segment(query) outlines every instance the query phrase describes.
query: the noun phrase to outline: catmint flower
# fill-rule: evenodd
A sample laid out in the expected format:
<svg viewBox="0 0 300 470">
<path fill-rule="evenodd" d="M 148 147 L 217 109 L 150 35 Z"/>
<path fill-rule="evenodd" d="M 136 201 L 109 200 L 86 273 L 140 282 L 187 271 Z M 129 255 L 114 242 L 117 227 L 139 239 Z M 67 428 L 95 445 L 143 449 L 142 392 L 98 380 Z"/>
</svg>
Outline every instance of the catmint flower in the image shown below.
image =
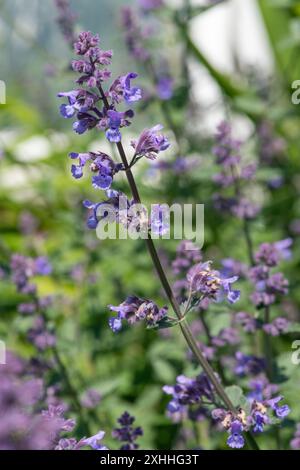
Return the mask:
<svg viewBox="0 0 300 470">
<path fill-rule="evenodd" d="M 296 450 L 300 449 L 300 423 L 298 423 L 296 427 L 296 430 L 292 440 L 291 439 L 290 445 L 292 449 Z"/>
<path fill-rule="evenodd" d="M 122 137 L 121 135 L 120 128 L 126 126 L 130 124 L 127 118 L 131 118 L 134 114 L 132 110 L 129 110 L 125 112 L 118 112 L 114 110 L 109 110 L 107 113 L 108 118 L 107 121 L 107 125 L 106 136 L 109 141 L 113 143 L 120 142 Z M 103 126 L 103 119 L 99 125 L 99 126 Z"/>
<path fill-rule="evenodd" d="M 138 0 L 139 5 L 143 10 L 148 11 L 149 11 L 161 8 L 164 4 L 164 0 Z"/>
<path fill-rule="evenodd" d="M 35 316 L 33 327 L 29 329 L 28 334 L 28 339 L 39 349 L 37 350 L 43 351 L 49 348 L 52 348 L 56 343 L 56 338 L 54 334 L 48 331 L 45 322 L 44 318 L 41 316 Z"/>
<path fill-rule="evenodd" d="M 291 238 L 287 238 L 278 242 L 272 243 L 264 243 L 260 245 L 259 249 L 255 255 L 255 259 L 257 263 L 263 264 L 269 267 L 273 267 L 278 265 L 279 261 L 283 259 L 290 259 L 291 255 L 291 251 L 290 249 L 293 242 Z"/>
<path fill-rule="evenodd" d="M 238 448 L 238 449 L 243 447 L 245 442 L 244 439 L 242 435 L 243 429 L 243 427 L 240 421 L 236 420 L 231 424 L 231 426 L 229 432 L 230 434 L 227 440 L 227 443 L 229 447 L 234 448 Z"/>
<path fill-rule="evenodd" d="M 213 153 L 215 154 L 216 158 L 216 163 L 225 167 L 230 167 L 239 163 L 240 161 L 240 154 L 241 142 L 232 138 L 231 135 L 231 126 L 227 122 L 222 121 L 217 128 L 216 139 L 216 145 L 213 149 Z"/>
<path fill-rule="evenodd" d="M 22 303 L 18 305 L 18 312 L 24 315 L 30 315 L 36 312 L 37 308 L 37 305 L 33 302 L 29 302 L 25 303 Z"/>
<path fill-rule="evenodd" d="M 47 257 L 39 257 L 35 259 L 35 274 L 45 276 L 51 274 L 52 270 L 52 267 Z"/>
<path fill-rule="evenodd" d="M 122 168 L 122 164 L 115 164 L 111 157 L 106 154 L 102 152 L 98 152 L 78 153 L 73 152 L 69 155 L 73 159 L 78 159 L 78 165 L 72 165 L 71 170 L 73 177 L 77 179 L 83 177 L 83 169 L 87 162 L 90 164 L 89 169 L 94 175 L 92 178 L 92 183 L 94 188 L 104 190 L 109 189 L 111 185 L 113 180 L 113 176 Z"/>
<path fill-rule="evenodd" d="M 189 405 L 199 404 L 202 400 L 209 401 L 213 401 L 213 389 L 211 384 L 205 374 L 201 374 L 195 378 L 189 378 L 183 375 L 177 377 L 175 386 L 171 386 L 167 385 L 163 387 L 164 393 L 173 396 L 167 407 L 168 413 L 173 414 L 180 414 L 184 415 Z"/>
<path fill-rule="evenodd" d="M 151 159 L 155 159 L 161 151 L 165 151 L 170 145 L 169 141 L 165 136 L 161 134 L 156 134 L 164 127 L 160 125 L 156 125 L 150 129 L 145 129 L 141 134 L 138 140 L 136 142 L 135 140 L 130 143 L 135 150 L 135 157 L 144 157 Z"/>
<path fill-rule="evenodd" d="M 124 32 L 126 45 L 130 54 L 134 57 L 133 58 L 140 62 L 144 62 L 148 61 L 150 57 L 150 53 L 147 49 L 145 45 L 145 40 L 149 34 L 145 28 L 141 27 L 140 20 L 136 15 L 132 8 L 126 6 L 121 9 L 121 21 Z"/>
<path fill-rule="evenodd" d="M 92 119 L 97 120 L 90 115 L 84 114 L 92 110 L 99 98 L 96 94 L 88 92 L 87 90 L 79 90 L 73 90 L 66 92 L 62 92 L 58 93 L 57 97 L 64 97 L 68 99 L 68 104 L 62 104 L 60 107 L 60 112 L 63 117 L 68 119 L 73 117 L 77 113 L 81 113 L 82 121 L 90 117 L 92 122 Z"/>
<path fill-rule="evenodd" d="M 43 381 L 35 377 L 31 372 L 30 364 L 26 361 L 14 355 L 9 351 L 7 351 L 6 358 L 6 364 L 2 364 L 0 368 L 0 449 L 5 450 L 44 450 L 53 448 L 53 436 L 55 436 L 59 429 L 57 421 L 45 422 L 42 416 L 36 413 L 36 409 L 40 407 L 40 401 L 43 396 L 44 388 Z"/>
<path fill-rule="evenodd" d="M 219 272 L 211 269 L 211 261 L 200 263 L 192 267 L 187 274 L 187 279 L 192 293 L 199 294 L 203 297 L 207 297 L 217 301 L 224 293 L 230 303 L 234 303 L 240 298 L 240 291 L 236 290 L 232 290 L 231 285 L 238 280 L 237 276 L 229 278 L 222 278 Z"/>
<path fill-rule="evenodd" d="M 139 445 L 135 442 L 139 437 L 143 435 L 143 431 L 141 427 L 133 427 L 134 420 L 136 419 L 127 412 L 124 412 L 118 420 L 118 422 L 122 427 L 115 428 L 112 432 L 112 437 L 123 443 L 119 450 L 135 450 L 139 448 Z"/>
<path fill-rule="evenodd" d="M 235 316 L 235 323 L 241 325 L 243 329 L 246 333 L 255 333 L 259 326 L 259 323 L 256 318 L 255 318 L 250 314 L 246 312 L 238 312 Z"/>
<path fill-rule="evenodd" d="M 147 326 L 153 326 L 163 319 L 167 313 L 167 307 L 159 308 L 154 302 L 133 296 L 128 296 L 125 301 L 118 306 L 109 306 L 111 311 L 117 312 L 117 317 L 111 317 L 109 320 L 109 325 L 113 332 L 117 332 L 121 330 L 122 326 L 122 321 L 126 321 L 130 324 L 136 323 L 139 321 L 144 320 Z"/>
<path fill-rule="evenodd" d="M 222 276 L 227 277 L 231 277 L 236 276 L 241 277 L 245 277 L 247 273 L 248 269 L 247 265 L 237 260 L 230 258 L 226 258 L 221 261 L 222 267 L 221 272 Z"/>
<path fill-rule="evenodd" d="M 266 121 L 262 121 L 259 126 L 257 130 L 258 141 L 259 147 L 259 155 L 261 162 L 269 166 L 271 164 L 279 158 L 282 157 L 286 149 L 286 142 L 280 137 L 274 135 L 274 131 L 270 122 Z"/>
<path fill-rule="evenodd" d="M 92 211 L 92 215 L 89 216 L 87 223 L 88 228 L 92 229 L 96 229 L 98 224 L 99 220 L 107 216 L 108 216 L 114 219 L 109 221 L 115 221 L 127 227 L 130 221 L 128 213 L 131 207 L 134 203 L 133 201 L 128 199 L 124 193 L 110 189 L 105 191 L 108 199 L 102 202 L 94 203 L 88 200 L 83 201 L 83 206 L 88 209 Z M 102 209 L 101 218 L 98 214 L 98 212 L 101 207 Z"/>
<path fill-rule="evenodd" d="M 71 9 L 69 0 L 55 0 L 56 5 L 58 14 L 57 21 L 61 31 L 67 43 L 72 47 L 75 40 L 75 36 L 74 31 L 75 21 L 77 20 L 77 16 Z"/>
<path fill-rule="evenodd" d="M 89 32 L 81 32 L 79 35 L 77 40 L 74 45 L 74 49 L 77 55 L 90 56 L 90 50 L 94 50 L 94 48 L 98 46 L 100 39 L 99 40 L 99 35 L 97 34 L 93 36 L 91 32 L 87 31 Z"/>
<path fill-rule="evenodd" d="M 54 449 L 55 450 L 79 450 L 85 445 L 82 439 L 79 443 L 75 438 L 63 438 L 61 439 L 60 439 Z"/>
<path fill-rule="evenodd" d="M 159 78 L 156 86 L 158 95 L 161 100 L 166 101 L 171 99 L 173 95 L 173 81 L 171 77 L 163 77 L 163 76 Z"/>
<path fill-rule="evenodd" d="M 278 392 L 278 385 L 270 383 L 266 376 L 263 375 L 256 377 L 249 382 L 249 387 L 251 391 L 248 393 L 247 397 L 250 401 L 263 402 L 267 399 L 269 399 Z"/>
<path fill-rule="evenodd" d="M 273 322 L 264 324 L 263 327 L 264 332 L 272 336 L 278 336 L 288 331 L 288 329 L 290 325 L 290 323 L 286 318 L 282 317 L 277 317 Z"/>
<path fill-rule="evenodd" d="M 223 122 L 218 126 L 215 138 L 216 142 L 213 152 L 216 158 L 216 164 L 220 167 L 221 171 L 213 177 L 214 182 L 221 188 L 231 188 L 233 195 L 227 193 L 218 193 L 214 194 L 214 206 L 221 212 L 229 212 L 240 219 L 249 220 L 254 219 L 260 209 L 258 205 L 246 198 L 243 193 L 242 183 L 250 180 L 254 177 L 256 170 L 256 165 L 252 163 L 247 165 L 242 165 L 240 152 L 241 148 L 241 142 L 233 138 L 231 127 L 228 123 Z"/>
<path fill-rule="evenodd" d="M 228 328 L 224 328 L 220 331 L 218 335 L 212 338 L 212 345 L 219 348 L 223 347 L 227 345 L 234 345 L 239 344 L 241 340 L 239 334 L 239 333 L 235 328 L 229 327 Z"/>
<path fill-rule="evenodd" d="M 159 204 L 153 204 L 151 210 L 151 221 L 150 219 L 151 232 L 160 236 L 167 234 L 170 230 L 170 223 L 169 216 L 166 215 L 165 211 L 163 206 Z"/>
<path fill-rule="evenodd" d="M 28 281 L 33 277 L 36 275 L 47 275 L 51 273 L 52 269 L 51 265 L 46 257 L 39 257 L 35 259 L 31 258 L 27 258 L 22 255 L 18 254 L 13 254 L 11 258 L 10 265 L 12 273 L 12 279 L 17 288 L 18 291 L 25 294 L 35 294 L 36 290 L 36 286 Z"/>
<path fill-rule="evenodd" d="M 199 263 L 202 259 L 202 255 L 200 249 L 191 241 L 187 240 L 183 240 L 178 244 L 176 251 L 176 259 L 173 261 L 172 266 L 173 273 L 176 275 L 183 274 L 187 274 L 187 272 L 194 264 Z"/>
<path fill-rule="evenodd" d="M 88 409 L 92 409 L 94 408 L 98 405 L 101 400 L 101 396 L 97 390 L 93 389 L 90 389 L 86 391 L 81 400 L 81 402 L 82 406 Z"/>
<path fill-rule="evenodd" d="M 118 104 L 124 101 L 127 103 L 138 101 L 142 98 L 142 93 L 140 88 L 131 86 L 131 81 L 139 76 L 135 72 L 131 72 L 126 75 L 118 77 L 113 83 L 109 89 L 108 94 L 111 99 L 113 104 L 118 103 Z"/>
<path fill-rule="evenodd" d="M 47 410 L 42 410 L 42 416 L 43 416 L 45 420 L 55 420 L 59 427 L 60 432 L 61 431 L 70 432 L 74 429 L 76 423 L 74 419 L 65 419 L 64 415 L 65 411 L 64 407 L 60 405 L 56 406 L 50 404 Z"/>
<path fill-rule="evenodd" d="M 92 436 L 88 438 L 83 439 L 82 442 L 83 445 L 91 447 L 94 450 L 108 450 L 108 448 L 101 443 L 103 442 L 101 442 L 105 435 L 105 432 L 103 431 L 99 431 L 97 434 Z"/>
<path fill-rule="evenodd" d="M 27 211 L 22 211 L 22 212 L 19 219 L 19 227 L 22 234 L 26 235 L 30 235 L 36 232 L 36 230 L 38 227 L 38 221 L 36 218 L 31 212 Z"/>
<path fill-rule="evenodd" d="M 119 77 L 115 80 L 106 94 L 102 90 L 102 83 L 110 78 L 111 72 L 104 67 L 111 63 L 112 55 L 112 51 L 104 51 L 99 48 L 99 39 L 98 35 L 94 36 L 89 32 L 81 32 L 74 46 L 76 54 L 82 57 L 78 60 L 72 60 L 72 66 L 73 70 L 82 75 L 77 79 L 77 84 L 82 87 L 84 85 L 91 90 L 80 88 L 66 92 L 60 92 L 57 96 L 67 98 L 68 103 L 61 105 L 60 110 L 63 117 L 68 118 L 77 117 L 72 127 L 76 133 L 81 134 L 95 127 L 106 132 L 107 139 L 111 142 L 118 143 L 121 139 L 121 135 L 120 128 L 131 124 L 129 120 L 134 114 L 132 110 L 128 110 L 124 112 L 119 112 L 115 106 L 123 101 L 127 103 L 133 103 L 142 98 L 141 89 L 132 85 L 131 81 L 137 77 L 136 73 L 132 72 Z M 80 168 L 74 168 L 74 177 L 80 177 Z M 106 104 L 106 99 L 111 101 L 107 110 L 107 105 L 99 107 L 99 103 Z"/>
<path fill-rule="evenodd" d="M 234 371 L 237 375 L 242 377 L 248 375 L 256 375 L 265 370 L 265 359 L 261 358 L 251 355 L 246 355 L 239 351 L 238 351 L 235 356 L 236 363 Z"/>
<path fill-rule="evenodd" d="M 279 402 L 284 398 L 282 396 L 278 396 L 267 401 L 267 403 L 274 411 L 277 417 L 281 419 L 286 417 L 290 412 L 290 408 L 286 405 L 279 406 Z"/>
</svg>

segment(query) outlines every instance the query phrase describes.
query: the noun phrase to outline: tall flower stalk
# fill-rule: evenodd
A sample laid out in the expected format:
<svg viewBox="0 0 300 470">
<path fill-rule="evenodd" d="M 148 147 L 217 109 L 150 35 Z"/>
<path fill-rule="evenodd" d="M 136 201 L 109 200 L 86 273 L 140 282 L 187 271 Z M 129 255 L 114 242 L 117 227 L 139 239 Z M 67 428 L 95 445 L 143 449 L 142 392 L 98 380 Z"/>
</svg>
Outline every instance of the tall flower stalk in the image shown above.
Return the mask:
<svg viewBox="0 0 300 470">
<path fill-rule="evenodd" d="M 131 168 L 142 157 L 154 159 L 160 151 L 164 151 L 169 145 L 168 141 L 164 136 L 157 133 L 159 126 L 143 131 L 138 141 L 131 144 L 135 150 L 134 156 L 129 164 L 122 142 L 121 128 L 130 125 L 130 120 L 134 114 L 131 109 L 124 112 L 117 111 L 116 105 L 122 102 L 130 104 L 141 99 L 141 91 L 138 87 L 132 86 L 132 80 L 136 78 L 138 74 L 132 73 L 118 77 L 105 93 L 102 83 L 110 79 L 110 71 L 102 67 L 111 63 L 112 51 L 104 51 L 99 48 L 99 36 L 94 36 L 89 32 L 84 32 L 79 35 L 78 41 L 74 45 L 75 51 L 82 59 L 72 61 L 73 69 L 82 74 L 77 81 L 81 88 L 68 92 L 60 93 L 59 96 L 68 98 L 68 104 L 61 105 L 61 114 L 66 118 L 77 117 L 72 127 L 77 133 L 81 134 L 93 128 L 97 128 L 104 131 L 108 140 L 116 145 L 122 163 L 120 167 L 116 168 L 108 156 L 100 152 L 96 154 L 70 154 L 71 158 L 78 158 L 79 162 L 76 168 L 72 167 L 72 173 L 75 178 L 82 178 L 82 170 L 86 163 L 90 161 L 90 170 L 97 176 L 93 176 L 93 187 L 106 190 L 110 202 L 117 200 L 121 196 L 117 191 L 109 190 L 114 174 L 118 171 L 124 171 L 126 175 L 133 199 L 131 203 L 138 204 L 142 202 Z M 186 319 L 187 308 L 183 312 L 168 281 L 149 230 L 145 241 L 151 258 L 161 284 L 177 318 L 177 322 L 184 337 L 189 347 L 211 383 L 220 399 L 232 416 L 236 416 L 238 412 L 213 369 L 199 348 Z M 202 265 L 196 265 L 194 270 L 190 274 L 191 291 L 199 291 L 214 297 L 222 288 L 226 293 L 229 300 L 235 302 L 238 291 L 231 291 L 231 284 L 236 278 L 222 281 L 216 271 L 212 271 L 208 262 Z M 97 228 L 97 210 L 101 203 L 94 204 L 89 201 L 85 201 L 84 205 L 93 211 L 93 215 L 89 219 L 89 228 Z M 248 445 L 254 449 L 258 449 L 257 445 L 251 434 L 247 433 Z M 127 304 L 123 309 L 119 307 L 119 320 L 129 313 Z M 148 311 L 143 302 L 138 310 L 138 316 L 142 305 L 143 316 L 147 318 Z M 98 106 L 102 102 L 102 109 Z M 82 87 L 87 84 L 87 88 Z"/>
</svg>

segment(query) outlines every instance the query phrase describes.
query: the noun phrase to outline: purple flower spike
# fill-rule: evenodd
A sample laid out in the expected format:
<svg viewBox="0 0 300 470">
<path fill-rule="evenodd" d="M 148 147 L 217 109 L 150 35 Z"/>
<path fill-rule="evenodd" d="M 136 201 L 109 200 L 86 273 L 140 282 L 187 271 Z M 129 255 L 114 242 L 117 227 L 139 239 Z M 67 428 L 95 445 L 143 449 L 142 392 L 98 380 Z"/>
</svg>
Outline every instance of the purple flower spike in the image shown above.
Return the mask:
<svg viewBox="0 0 300 470">
<path fill-rule="evenodd" d="M 127 412 L 124 412 L 122 416 L 117 420 L 121 427 L 115 428 L 112 432 L 112 437 L 123 443 L 119 450 L 135 450 L 139 448 L 139 446 L 136 442 L 137 438 L 143 435 L 143 431 L 141 427 L 133 428 L 133 424 L 136 419 Z"/>
<path fill-rule="evenodd" d="M 141 134 L 137 141 L 132 141 L 131 145 L 135 150 L 135 156 L 141 157 L 145 156 L 147 158 L 154 160 L 161 151 L 165 151 L 170 145 L 169 141 L 165 136 L 161 134 L 156 134 L 164 127 L 160 125 L 156 125 L 150 129 L 145 129 Z"/>
</svg>

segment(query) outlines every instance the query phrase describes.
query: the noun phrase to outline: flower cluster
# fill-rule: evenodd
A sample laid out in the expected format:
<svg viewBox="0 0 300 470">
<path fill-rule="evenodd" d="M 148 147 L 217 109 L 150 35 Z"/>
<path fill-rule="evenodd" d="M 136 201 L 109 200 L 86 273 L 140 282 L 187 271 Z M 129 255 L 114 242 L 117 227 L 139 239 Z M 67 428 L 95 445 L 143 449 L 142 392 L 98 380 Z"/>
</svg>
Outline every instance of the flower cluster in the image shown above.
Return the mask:
<svg viewBox="0 0 300 470">
<path fill-rule="evenodd" d="M 240 152 L 241 146 L 241 142 L 232 138 L 230 124 L 223 122 L 217 127 L 216 142 L 213 152 L 216 158 L 216 163 L 222 170 L 214 176 L 214 180 L 223 191 L 215 194 L 214 199 L 216 208 L 222 212 L 226 211 L 242 219 L 253 219 L 259 211 L 259 207 L 243 195 L 242 186 L 243 181 L 247 181 L 252 180 L 255 175 L 256 167 L 253 163 L 245 166 L 241 165 L 241 157 Z"/>
<path fill-rule="evenodd" d="M 190 416 L 192 411 L 194 416 L 199 410 L 202 411 L 202 406 L 203 402 L 208 402 L 213 403 L 214 399 L 214 391 L 210 382 L 205 374 L 201 374 L 194 378 L 189 378 L 183 375 L 177 376 L 176 383 L 174 386 L 165 385 L 162 390 L 167 394 L 173 396 L 167 407 L 168 415 L 176 422 L 180 421 Z M 196 405 L 196 411 L 189 408 L 193 405 Z"/>
<path fill-rule="evenodd" d="M 201 299 L 206 298 L 218 301 L 225 296 L 230 303 L 234 303 L 240 298 L 240 291 L 231 289 L 232 284 L 238 280 L 238 276 L 234 276 L 230 278 L 223 278 L 219 271 L 213 270 L 211 267 L 211 260 L 204 263 L 198 263 L 189 270 L 187 274 L 187 279 L 190 292 L 195 295 L 200 296 Z"/>
<path fill-rule="evenodd" d="M 146 11 L 153 10 L 161 8 L 164 4 L 164 0 L 138 0 L 141 8 Z"/>
<path fill-rule="evenodd" d="M 113 332 L 121 331 L 123 321 L 126 321 L 130 324 L 134 324 L 140 321 L 145 321 L 146 325 L 150 327 L 154 326 L 164 318 L 167 314 L 168 308 L 166 307 L 159 308 L 153 301 L 143 299 L 133 296 L 128 296 L 125 301 L 118 306 L 109 306 L 111 311 L 117 312 L 117 317 L 111 317 L 109 320 L 109 325 Z"/>
<path fill-rule="evenodd" d="M 290 444 L 291 448 L 295 450 L 299 450 L 300 448 L 300 423 L 298 423 L 296 429 L 295 433 L 292 440 L 291 440 Z"/>
<path fill-rule="evenodd" d="M 267 121 L 262 121 L 258 128 L 258 135 L 259 153 L 260 161 L 264 164 L 269 165 L 273 163 L 282 157 L 286 149 L 286 144 L 283 138 L 276 136 L 272 127 L 271 123 Z"/>
<path fill-rule="evenodd" d="M 131 7 L 127 6 L 123 7 L 121 11 L 121 21 L 124 32 L 125 42 L 130 55 L 135 59 L 138 64 L 143 63 L 148 72 L 152 75 L 152 79 L 155 86 L 155 93 L 147 92 L 149 100 L 159 97 L 162 101 L 166 101 L 172 99 L 174 86 L 173 80 L 168 70 L 168 64 L 165 57 L 157 62 L 158 53 L 151 54 L 149 46 L 149 40 L 156 35 L 156 31 L 151 22 L 145 22 L 145 17 L 148 21 L 150 16 L 143 13 L 159 9 L 163 4 L 162 0 L 140 0 L 141 11 L 139 15 Z"/>
<path fill-rule="evenodd" d="M 286 239 L 275 243 L 263 243 L 259 248 L 255 256 L 256 265 L 250 269 L 249 275 L 251 280 L 255 287 L 255 291 L 252 295 L 251 298 L 254 304 L 258 308 L 267 307 L 275 303 L 279 296 L 284 295 L 288 293 L 288 282 L 281 272 L 271 273 L 272 268 L 276 267 L 281 259 L 289 259 L 291 254 L 290 248 L 292 243 L 292 239 Z M 279 321 L 277 328 L 275 324 L 274 329 L 285 329 L 283 323 Z M 267 330 L 272 331 L 272 325 L 267 326 Z"/>
<path fill-rule="evenodd" d="M 110 142 L 118 144 L 122 138 L 120 128 L 130 125 L 130 120 L 134 115 L 133 110 L 118 111 L 117 106 L 122 103 L 130 104 L 140 100 L 142 96 L 141 89 L 132 85 L 132 81 L 137 78 L 137 74 L 132 72 L 116 78 L 105 93 L 102 87 L 102 83 L 110 78 L 110 71 L 103 67 L 111 63 L 112 51 L 104 51 L 99 48 L 99 39 L 98 35 L 93 36 L 90 32 L 81 32 L 74 45 L 75 51 L 81 58 L 72 62 L 72 66 L 75 71 L 81 74 L 77 82 L 80 88 L 66 92 L 59 93 L 59 97 L 67 97 L 68 103 L 60 106 L 61 114 L 66 118 L 77 117 L 72 127 L 77 133 L 81 134 L 90 129 L 96 128 L 105 132 L 106 137 Z M 74 178 L 78 179 L 82 177 L 84 167 L 88 164 L 92 175 L 92 186 L 97 189 L 105 190 L 108 200 L 97 203 L 89 201 L 84 201 L 84 206 L 92 212 L 88 219 L 88 227 L 92 229 L 96 228 L 99 221 L 107 215 L 107 211 L 111 208 L 115 216 L 114 221 L 121 223 L 126 227 L 133 221 L 135 225 L 143 225 L 143 215 L 139 217 L 128 216 L 126 212 L 135 202 L 126 200 L 124 208 L 120 209 L 120 200 L 127 197 L 121 193 L 110 188 L 116 173 L 127 170 L 124 165 L 115 163 L 109 155 L 99 151 L 82 153 L 70 152 L 71 159 L 77 160 L 77 164 L 72 164 L 71 171 Z M 133 166 L 142 156 L 152 160 L 161 152 L 166 150 L 170 145 L 168 139 L 160 131 L 163 127 L 159 125 L 144 130 L 138 139 L 130 142 L 135 151 L 130 166 Z M 153 226 L 157 233 L 163 233 L 165 228 L 160 211 L 157 223 L 152 224 L 152 220 L 147 222 L 146 230 Z M 100 217 L 98 211 L 102 211 Z"/>
<path fill-rule="evenodd" d="M 134 420 L 136 419 L 127 412 L 124 412 L 118 420 L 120 427 L 116 428 L 112 431 L 112 437 L 123 443 L 122 444 L 119 450 L 136 450 L 140 446 L 135 442 L 139 437 L 143 435 L 143 431 L 141 427 L 133 427 Z"/>
<path fill-rule="evenodd" d="M 53 437 L 59 432 L 59 424 L 56 420 L 46 421 L 43 416 L 35 412 L 35 408 L 42 398 L 44 393 L 44 385 L 42 380 L 38 378 L 32 373 L 30 364 L 14 355 L 9 351 L 7 351 L 6 358 L 6 364 L 2 364 L 0 368 L 0 413 L 1 417 L 0 426 L 0 450 L 44 450 L 53 448 Z"/>
<path fill-rule="evenodd" d="M 283 419 L 288 415 L 290 411 L 288 405 L 279 405 L 283 397 L 278 395 L 277 397 L 262 401 L 263 402 L 253 400 L 250 405 L 250 409 L 248 413 L 243 409 L 240 408 L 236 414 L 234 414 L 223 409 L 219 409 L 213 410 L 212 415 L 213 418 L 221 422 L 224 428 L 228 431 L 229 435 L 227 442 L 228 446 L 232 448 L 244 448 L 245 440 L 242 433 L 252 430 L 255 435 L 263 432 L 265 426 L 272 423 L 272 413 L 276 418 Z"/>
<path fill-rule="evenodd" d="M 92 178 L 92 184 L 94 188 L 104 190 L 109 189 L 113 181 L 113 177 L 117 172 L 123 168 L 122 164 L 115 164 L 113 160 L 107 154 L 100 152 L 96 152 L 80 153 L 70 152 L 70 158 L 78 161 L 77 165 L 73 164 L 71 168 L 71 172 L 74 178 L 78 179 L 83 176 L 83 169 L 86 164 L 89 163 L 89 168 L 93 175 Z"/>
<path fill-rule="evenodd" d="M 50 274 L 52 269 L 50 264 L 47 258 L 43 257 L 39 257 L 35 259 L 25 257 L 19 254 L 14 254 L 11 258 L 10 266 L 12 273 L 12 279 L 17 288 L 20 293 L 27 294 L 34 294 L 36 291 L 36 286 L 29 282 L 31 278 L 38 275 L 46 275 Z"/>
<path fill-rule="evenodd" d="M 121 102 L 130 103 L 137 101 L 141 98 L 141 90 L 137 87 L 132 86 L 131 81 L 138 76 L 132 72 L 126 75 L 118 77 L 111 85 L 106 95 L 102 90 L 102 83 L 110 79 L 111 72 L 105 67 L 111 63 L 112 55 L 112 51 L 105 51 L 99 48 L 99 39 L 98 35 L 93 36 L 90 32 L 82 32 L 75 43 L 74 48 L 77 55 L 82 58 L 73 61 L 72 66 L 73 70 L 81 74 L 77 81 L 80 88 L 66 92 L 59 93 L 58 96 L 67 98 L 68 103 L 61 105 L 60 110 L 63 117 L 68 118 L 72 118 L 76 115 L 76 120 L 73 125 L 74 131 L 81 134 L 95 127 L 106 132 L 107 139 L 112 142 L 119 142 L 121 138 L 120 128 L 131 124 L 129 120 L 134 114 L 131 109 L 122 112 L 118 112 L 115 106 Z M 111 103 L 108 107 L 104 105 L 108 99 L 111 99 Z M 83 87 L 91 88 L 91 91 Z M 102 107 L 99 107 L 99 103 L 102 103 Z"/>
</svg>

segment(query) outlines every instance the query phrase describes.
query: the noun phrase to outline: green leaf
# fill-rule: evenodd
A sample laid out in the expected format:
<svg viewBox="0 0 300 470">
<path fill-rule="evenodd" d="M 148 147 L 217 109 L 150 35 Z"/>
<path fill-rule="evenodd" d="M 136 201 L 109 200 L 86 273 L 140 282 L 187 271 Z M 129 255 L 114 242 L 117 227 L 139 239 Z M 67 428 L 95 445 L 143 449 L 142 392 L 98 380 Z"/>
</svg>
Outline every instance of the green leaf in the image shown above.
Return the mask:
<svg viewBox="0 0 300 470">
<path fill-rule="evenodd" d="M 241 388 L 235 385 L 227 387 L 226 386 L 225 390 L 228 396 L 235 407 L 241 406 L 241 404 L 243 401 L 243 392 Z"/>
<path fill-rule="evenodd" d="M 160 329 L 164 329 L 173 327 L 177 325 L 178 325 L 178 321 L 174 319 L 168 318 L 170 317 L 165 317 L 159 322 L 153 325 L 149 326 L 147 326 L 147 329 L 156 329 L 154 330 Z"/>
</svg>

